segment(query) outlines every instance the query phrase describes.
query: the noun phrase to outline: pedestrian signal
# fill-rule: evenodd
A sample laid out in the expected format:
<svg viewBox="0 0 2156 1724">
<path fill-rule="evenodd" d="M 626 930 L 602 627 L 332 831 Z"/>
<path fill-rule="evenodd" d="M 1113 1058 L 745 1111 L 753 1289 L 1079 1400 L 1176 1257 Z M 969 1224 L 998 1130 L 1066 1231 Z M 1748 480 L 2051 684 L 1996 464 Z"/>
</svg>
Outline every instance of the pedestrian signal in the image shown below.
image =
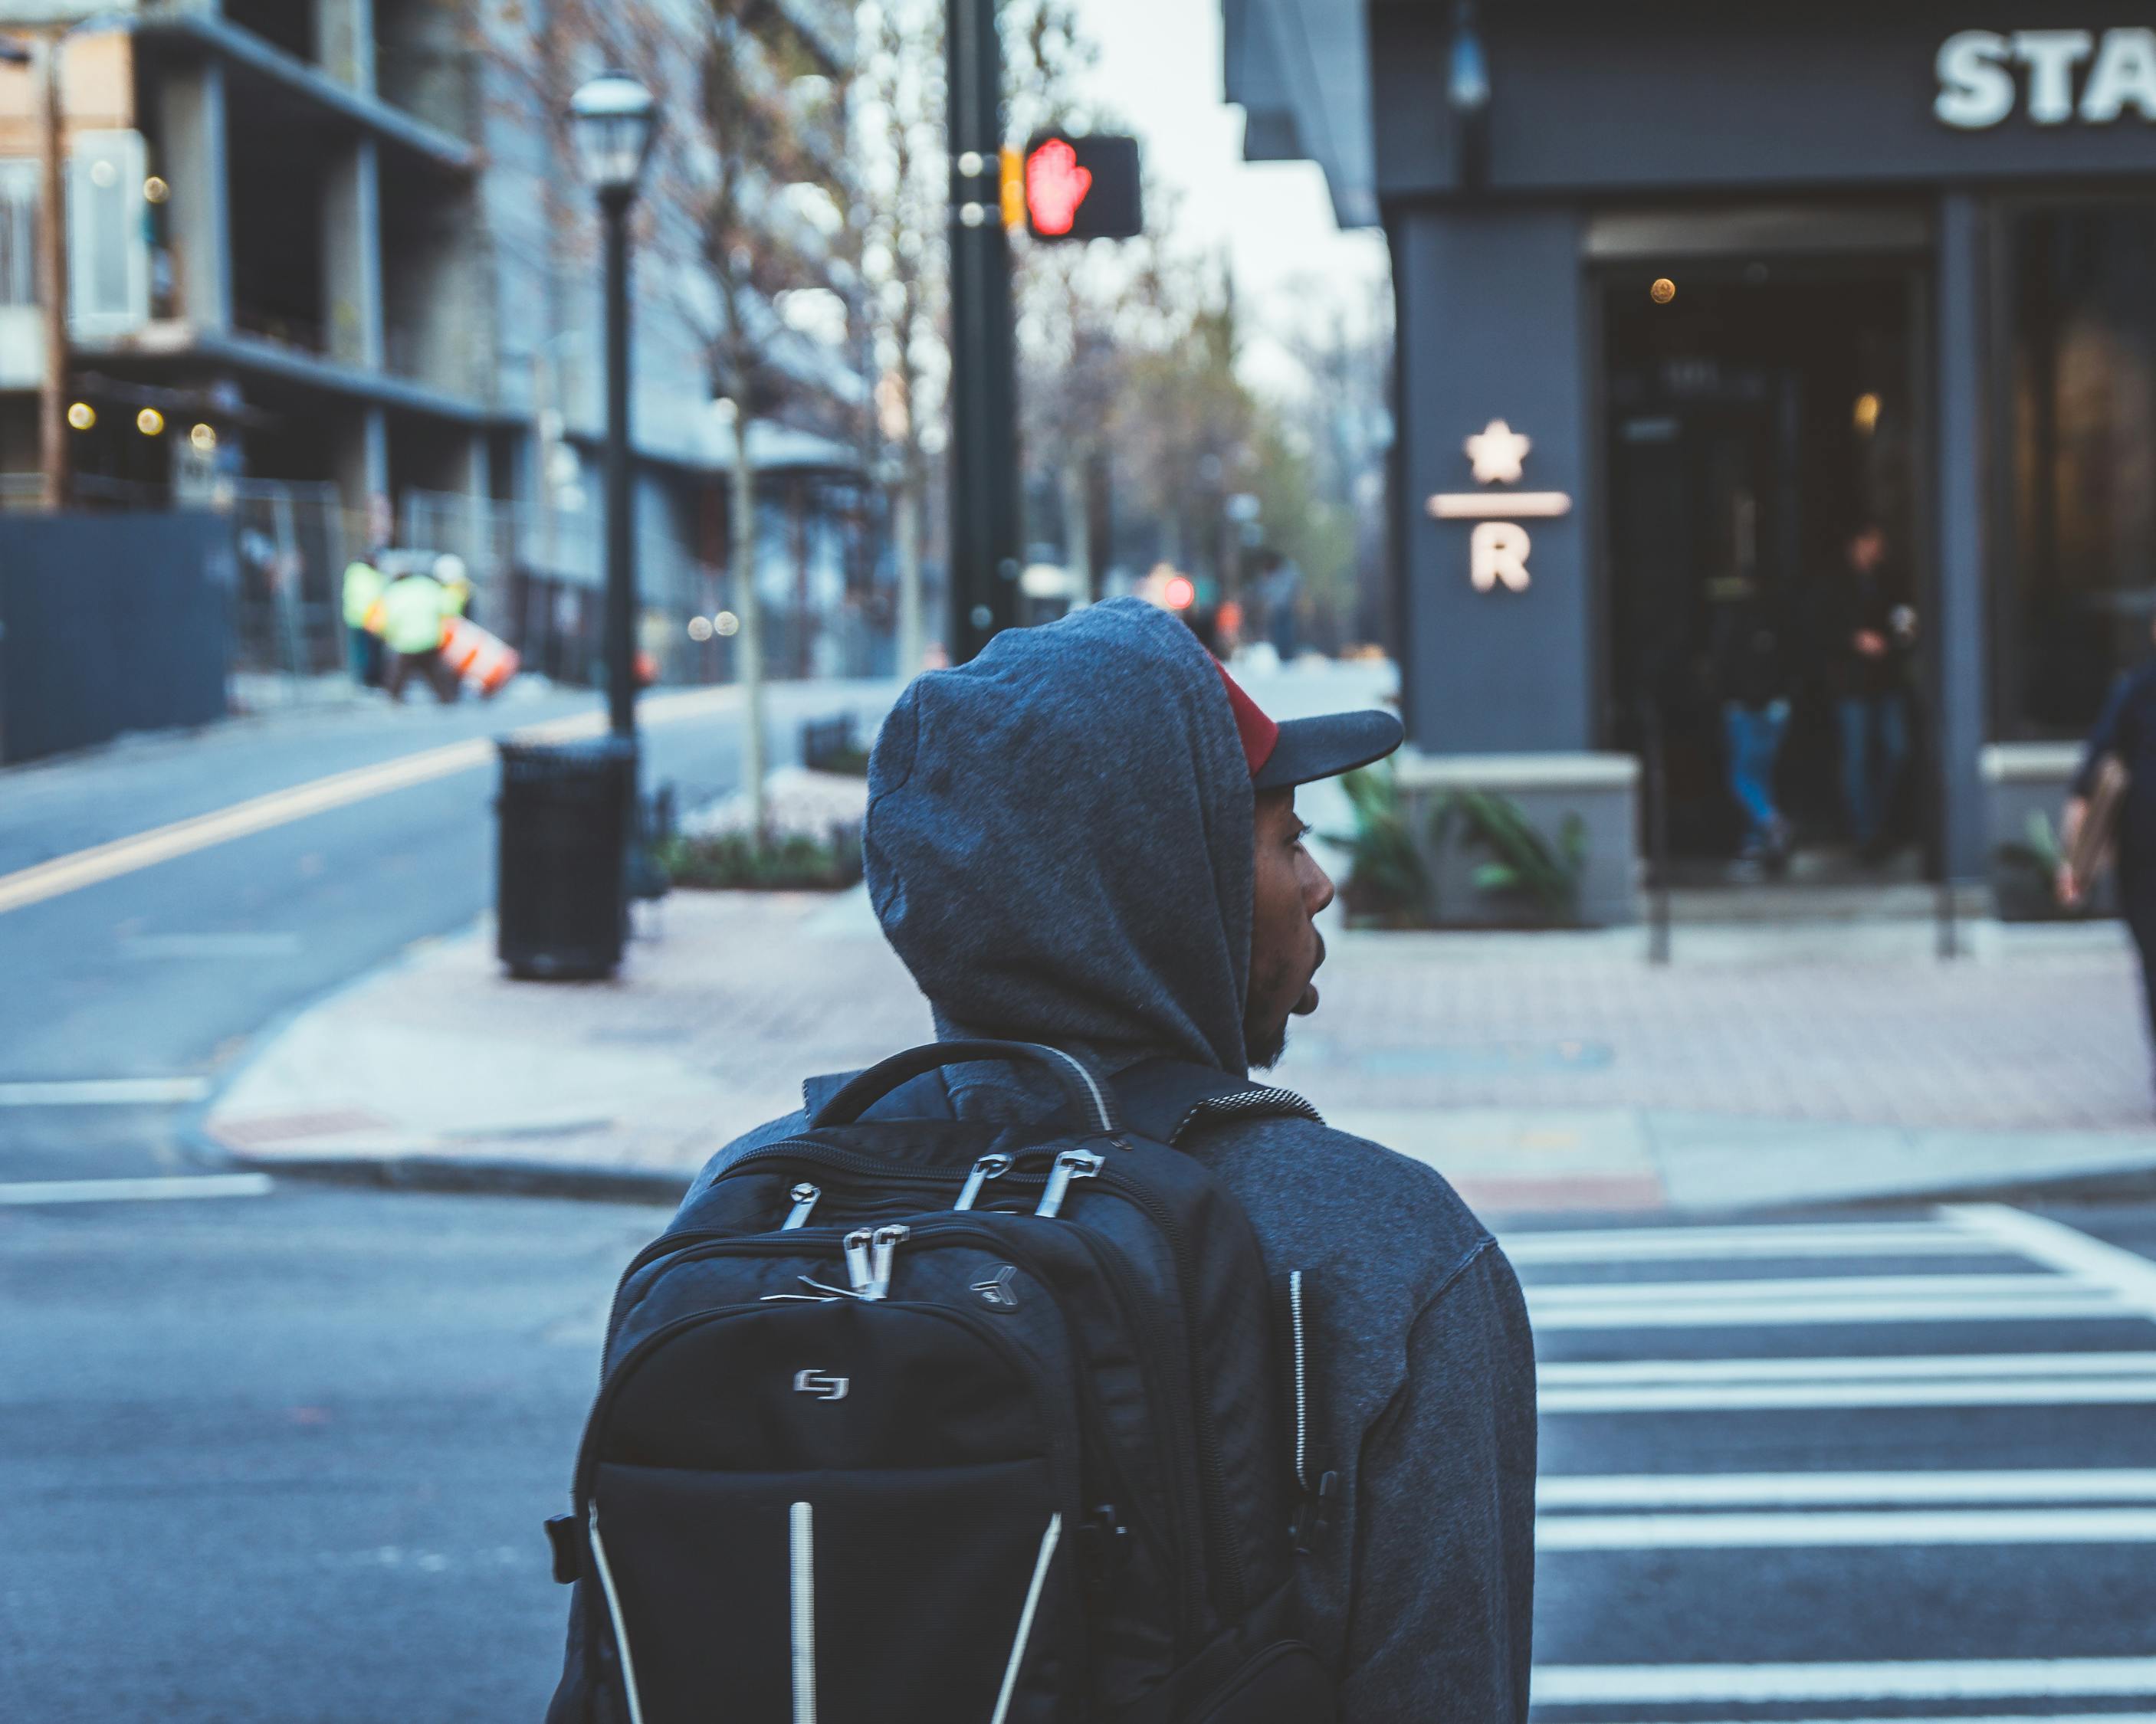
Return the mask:
<svg viewBox="0 0 2156 1724">
<path fill-rule="evenodd" d="M 1132 238 L 1143 231 L 1138 149 L 1136 137 L 1115 135 L 1072 136 L 1052 131 L 1036 134 L 1022 154 L 1016 187 L 1007 187 L 1006 210 L 1015 202 L 1022 207 L 1026 229 L 1038 240 L 1063 240 Z"/>
</svg>

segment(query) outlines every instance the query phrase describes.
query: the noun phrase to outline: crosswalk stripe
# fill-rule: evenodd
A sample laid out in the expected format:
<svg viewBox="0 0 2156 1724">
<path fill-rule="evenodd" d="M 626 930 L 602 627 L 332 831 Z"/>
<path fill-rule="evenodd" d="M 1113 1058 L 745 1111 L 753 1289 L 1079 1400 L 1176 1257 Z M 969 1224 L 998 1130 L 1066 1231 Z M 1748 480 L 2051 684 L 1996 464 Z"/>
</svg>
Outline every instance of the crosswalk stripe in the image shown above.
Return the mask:
<svg viewBox="0 0 2156 1724">
<path fill-rule="evenodd" d="M 2156 1351 L 2093 1351 L 2069 1352 L 1594 1361 L 1543 1362 L 1538 1367 L 1539 1380 L 1545 1385 L 1776 1381 L 2127 1375 L 2156 1372 Z"/>
<path fill-rule="evenodd" d="M 1554 1389 L 1541 1393 L 1537 1408 L 1543 1416 L 1640 1413 L 1969 1407 L 2121 1405 L 2156 1403 L 2156 1377 L 2119 1378 L 1982 1379 L 1961 1382 L 1765 1383 L 1709 1385 L 1643 1385 L 1609 1388 Z"/>
<path fill-rule="evenodd" d="M 2001 1204 L 1946 1205 L 1940 1213 L 1963 1227 L 1984 1235 L 2061 1275 L 2105 1288 L 2117 1301 L 2156 1321 L 2156 1263 L 2056 1221 Z"/>
<path fill-rule="evenodd" d="M 2010 1251 L 2010 1248 L 1942 1222 L 1798 1224 L 1659 1229 L 1614 1229 L 1510 1234 L 1500 1240 L 1508 1259 L 1516 1265 L 1756 1258 L 1770 1259 L 1929 1255 L 1981 1256 Z"/>
<path fill-rule="evenodd" d="M 0 1183 L 0 1207 L 103 1202 L 151 1201 L 263 1196 L 273 1190 L 273 1181 L 261 1172 Z"/>
<path fill-rule="evenodd" d="M 1537 1521 L 1537 1549 L 1547 1552 L 1609 1552 L 1658 1549 L 1893 1547 L 1952 1544 L 2156 1543 L 2156 1510 L 2112 1508 L 1912 1510 L 1557 1516 Z"/>
<path fill-rule="evenodd" d="M 1896 1662 L 1575 1665 L 1539 1666 L 1533 1672 L 1532 1697 L 1537 1707 L 1648 1704 L 1770 1704 L 1803 1701 L 1943 1701 L 1982 1699 L 2126 1696 L 2156 1694 L 2156 1658 L 2140 1658 Z"/>
<path fill-rule="evenodd" d="M 90 1106 L 184 1104 L 205 1099 L 210 1092 L 210 1080 L 198 1075 L 157 1078 L 120 1078 L 0 1082 L 0 1108 L 33 1108 Z"/>
<path fill-rule="evenodd" d="M 1547 1475 L 1537 1480 L 1537 1505 L 1542 1510 L 1608 1508 L 1755 1507 L 1824 1505 L 2008 1502 L 2015 1503 L 2156 1501 L 2156 1469 L 2082 1469 L 1669 1475 Z"/>
<path fill-rule="evenodd" d="M 2068 1292 L 2083 1293 L 2097 1291 L 2054 1275 L 2010 1274 L 1807 1277 L 1704 1281 L 1530 1284 L 1526 1290 L 1529 1303 L 1550 1309 L 1610 1304 L 1695 1305 L 1732 1302 L 1771 1303 L 1795 1299 L 1815 1302 L 1932 1300 L 1943 1302 Z"/>
<path fill-rule="evenodd" d="M 1530 1298 L 1529 1312 L 1535 1329 L 1545 1332 L 1661 1328 L 1780 1327 L 1900 1323 L 2128 1320 L 2141 1315 L 2101 1290 L 2066 1287 L 2041 1295 L 1970 1297 L 1959 1300 L 1912 1299 L 1867 1302 L 1851 1301 L 1743 1300 L 1717 1306 L 1631 1302 L 1542 1306 Z"/>
</svg>

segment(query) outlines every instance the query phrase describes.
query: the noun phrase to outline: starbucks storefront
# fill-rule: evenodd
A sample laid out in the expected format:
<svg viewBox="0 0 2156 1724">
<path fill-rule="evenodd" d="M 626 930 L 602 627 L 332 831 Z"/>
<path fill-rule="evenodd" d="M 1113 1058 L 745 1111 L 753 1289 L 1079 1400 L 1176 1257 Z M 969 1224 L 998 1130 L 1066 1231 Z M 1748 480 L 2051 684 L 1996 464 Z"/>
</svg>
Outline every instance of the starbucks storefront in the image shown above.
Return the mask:
<svg viewBox="0 0 2156 1724">
<path fill-rule="evenodd" d="M 1799 850 L 1840 877 L 1984 879 L 2032 813 L 2056 804 L 2079 736 L 2156 620 L 2156 33 L 2133 8 L 1794 6 L 1517 0 L 1458 8 L 1378 3 L 1358 20 L 1324 0 L 1230 0 L 1229 95 L 1250 107 L 1251 153 L 1319 156 L 1346 221 L 1381 220 L 1390 242 L 1399 316 L 1394 540 L 1411 777 L 1510 789 L 1525 808 L 1582 812 L 1601 860 L 1581 908 L 1597 921 L 1629 913 L 1643 759 L 1656 765 L 1675 860 L 1717 878 L 1757 829 L 1732 782 L 1733 702 L 1780 711 L 1770 788 Z M 1894 687 L 1897 731 L 1850 729 L 1851 691 Z M 1859 849 L 1863 783 L 1851 784 L 1851 747 L 1865 750 L 1880 805 Z M 1346 64 L 1360 62 L 1367 107 L 1297 93 L 1346 90 Z M 1291 23 L 1327 64 L 1295 75 Z"/>
</svg>

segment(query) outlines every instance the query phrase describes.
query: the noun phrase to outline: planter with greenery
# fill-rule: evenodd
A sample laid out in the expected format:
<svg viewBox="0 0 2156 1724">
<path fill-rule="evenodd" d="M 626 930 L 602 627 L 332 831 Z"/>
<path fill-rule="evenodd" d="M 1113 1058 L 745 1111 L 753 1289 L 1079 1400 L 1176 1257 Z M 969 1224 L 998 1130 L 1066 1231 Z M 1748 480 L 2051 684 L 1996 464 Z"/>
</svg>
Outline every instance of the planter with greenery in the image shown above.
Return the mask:
<svg viewBox="0 0 2156 1724">
<path fill-rule="evenodd" d="M 1351 868 L 1342 893 L 1351 923 L 1383 927 L 1420 927 L 1434 926 L 1436 917 L 1435 890 L 1400 799 L 1396 777 L 1389 766 L 1367 767 L 1346 774 L 1342 782 L 1354 816 L 1353 832 L 1326 836 L 1348 853 Z"/>
<path fill-rule="evenodd" d="M 675 886 L 701 890 L 841 890 L 854 885 L 862 878 L 863 863 L 859 829 L 845 827 L 822 838 L 805 834 L 765 834 L 759 839 L 740 831 L 701 836 L 677 835 L 665 841 L 658 851 L 658 859 Z"/>
</svg>

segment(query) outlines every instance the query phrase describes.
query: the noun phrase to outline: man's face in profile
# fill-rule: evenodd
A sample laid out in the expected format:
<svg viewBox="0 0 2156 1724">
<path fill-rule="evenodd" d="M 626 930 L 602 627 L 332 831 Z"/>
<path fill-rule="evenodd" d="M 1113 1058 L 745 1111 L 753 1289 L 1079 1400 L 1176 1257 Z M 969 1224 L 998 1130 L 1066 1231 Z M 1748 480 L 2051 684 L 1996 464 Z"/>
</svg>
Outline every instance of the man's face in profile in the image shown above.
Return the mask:
<svg viewBox="0 0 2156 1724">
<path fill-rule="evenodd" d="M 1325 946 L 1314 920 L 1334 899 L 1334 885 L 1303 844 L 1306 828 L 1296 812 L 1294 788 L 1257 792 L 1255 814 L 1255 851 L 1250 962 L 1244 1028 L 1247 1054 L 1252 1069 L 1269 1069 L 1284 1053 L 1290 1017 L 1315 1011 L 1319 999 L 1313 977 L 1325 957 Z"/>
</svg>

